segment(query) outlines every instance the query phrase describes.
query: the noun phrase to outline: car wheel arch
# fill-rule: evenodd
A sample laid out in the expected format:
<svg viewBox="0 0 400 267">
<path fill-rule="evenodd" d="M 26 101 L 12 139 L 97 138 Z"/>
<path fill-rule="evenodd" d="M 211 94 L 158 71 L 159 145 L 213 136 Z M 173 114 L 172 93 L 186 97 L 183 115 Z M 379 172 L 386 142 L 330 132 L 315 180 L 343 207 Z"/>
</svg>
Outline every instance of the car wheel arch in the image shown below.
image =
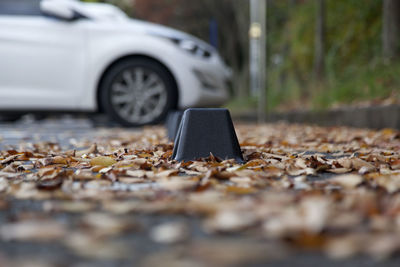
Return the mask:
<svg viewBox="0 0 400 267">
<path fill-rule="evenodd" d="M 178 108 L 179 98 L 179 88 L 177 80 L 175 76 L 168 67 L 164 63 L 157 59 L 153 57 L 147 55 L 139 54 L 134 54 L 130 55 L 127 55 L 119 58 L 113 61 L 104 69 L 99 78 L 97 83 L 96 90 L 96 98 L 97 110 L 100 114 L 104 111 L 104 107 L 102 107 L 100 96 L 100 93 L 101 85 L 108 71 L 115 65 L 122 61 L 129 60 L 145 59 L 148 60 L 152 61 L 158 64 L 166 70 L 174 83 L 176 91 L 176 103 L 174 103 L 174 108 Z"/>
</svg>

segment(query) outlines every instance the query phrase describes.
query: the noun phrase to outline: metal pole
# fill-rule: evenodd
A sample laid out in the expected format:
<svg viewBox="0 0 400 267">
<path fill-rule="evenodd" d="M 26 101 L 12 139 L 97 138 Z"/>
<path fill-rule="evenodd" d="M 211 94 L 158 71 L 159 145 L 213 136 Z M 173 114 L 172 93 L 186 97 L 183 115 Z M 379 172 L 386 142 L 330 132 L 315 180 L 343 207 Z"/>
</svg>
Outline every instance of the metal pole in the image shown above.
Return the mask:
<svg viewBox="0 0 400 267">
<path fill-rule="evenodd" d="M 258 122 L 261 123 L 265 122 L 266 118 L 266 83 L 267 79 L 266 66 L 266 22 L 267 0 L 250 0 L 250 13 L 251 21 L 249 33 L 250 39 L 250 82 L 251 94 L 258 97 L 258 107 L 257 112 Z"/>
</svg>

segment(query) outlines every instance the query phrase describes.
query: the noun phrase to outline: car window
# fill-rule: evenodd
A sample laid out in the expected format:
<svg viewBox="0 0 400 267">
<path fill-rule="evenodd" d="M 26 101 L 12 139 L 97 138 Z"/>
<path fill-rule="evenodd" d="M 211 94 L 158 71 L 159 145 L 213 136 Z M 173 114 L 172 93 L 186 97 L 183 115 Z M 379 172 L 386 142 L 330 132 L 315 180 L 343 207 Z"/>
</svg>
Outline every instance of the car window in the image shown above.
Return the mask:
<svg viewBox="0 0 400 267">
<path fill-rule="evenodd" d="M 38 16 L 42 15 L 41 11 L 40 10 L 40 1 L 42 0 L 0 0 L 0 15 L 19 15 L 34 16 Z"/>
</svg>

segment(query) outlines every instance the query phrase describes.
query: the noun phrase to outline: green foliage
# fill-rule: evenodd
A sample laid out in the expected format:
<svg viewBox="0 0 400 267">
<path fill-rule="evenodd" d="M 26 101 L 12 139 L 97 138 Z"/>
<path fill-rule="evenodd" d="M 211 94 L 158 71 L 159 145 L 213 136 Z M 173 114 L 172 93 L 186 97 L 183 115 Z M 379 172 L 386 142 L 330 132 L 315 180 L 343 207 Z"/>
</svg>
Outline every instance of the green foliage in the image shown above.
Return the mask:
<svg viewBox="0 0 400 267">
<path fill-rule="evenodd" d="M 235 112 L 244 112 L 255 109 L 257 106 L 258 101 L 256 97 L 246 97 L 244 98 L 235 98 L 230 101 L 226 106 L 226 108 L 227 108 L 234 111 Z"/>
<path fill-rule="evenodd" d="M 373 99 L 380 99 L 388 97 L 394 93 L 399 92 L 400 78 L 400 63 L 396 63 L 389 65 L 385 65 L 381 63 L 371 63 L 368 65 L 362 66 L 358 66 L 358 68 L 351 68 L 344 74 L 334 81 L 334 84 L 324 89 L 326 90 L 314 93 L 313 106 L 317 108 L 321 108 L 328 105 L 338 103 L 344 103 L 349 104 L 356 101 L 361 101 Z"/>
<path fill-rule="evenodd" d="M 269 108 L 292 104 L 296 102 L 316 108 L 323 108 L 336 103 L 348 103 L 358 100 L 386 97 L 400 88 L 400 81 L 399 77 L 400 63 L 393 63 L 389 65 L 383 65 L 381 56 L 382 1 L 372 0 L 348 0 L 344 1 L 326 0 L 326 52 L 325 56 L 326 72 L 326 80 L 322 83 L 316 83 L 313 79 L 312 71 L 313 67 L 316 1 L 288 1 L 272 0 L 268 12 L 269 77 L 268 98 Z"/>
</svg>

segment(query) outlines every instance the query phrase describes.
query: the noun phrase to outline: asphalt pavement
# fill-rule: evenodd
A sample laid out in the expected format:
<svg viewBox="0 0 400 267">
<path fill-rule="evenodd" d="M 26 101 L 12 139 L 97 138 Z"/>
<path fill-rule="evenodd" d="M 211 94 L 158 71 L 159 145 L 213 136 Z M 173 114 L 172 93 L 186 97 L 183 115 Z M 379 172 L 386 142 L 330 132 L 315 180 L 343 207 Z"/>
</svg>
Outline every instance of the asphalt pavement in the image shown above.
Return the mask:
<svg viewBox="0 0 400 267">
<path fill-rule="evenodd" d="M 15 122 L 0 122 L 0 150 L 17 148 L 22 141 L 34 143 L 43 142 L 50 142 L 59 143 L 63 149 L 68 149 L 73 148 L 76 144 L 77 140 L 90 139 L 98 134 L 95 130 L 95 123 L 91 120 L 87 118 L 80 118 L 66 115 L 66 116 L 53 117 L 41 120 L 37 120 L 32 116 L 26 116 Z"/>
</svg>

